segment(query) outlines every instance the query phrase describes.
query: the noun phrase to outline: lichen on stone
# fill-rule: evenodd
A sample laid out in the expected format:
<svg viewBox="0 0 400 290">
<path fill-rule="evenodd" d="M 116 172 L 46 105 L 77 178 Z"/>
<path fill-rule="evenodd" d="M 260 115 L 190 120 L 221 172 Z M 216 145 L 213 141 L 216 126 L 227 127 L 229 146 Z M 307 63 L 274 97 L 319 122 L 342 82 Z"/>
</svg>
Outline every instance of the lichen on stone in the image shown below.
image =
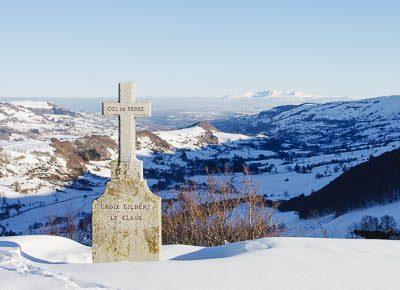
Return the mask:
<svg viewBox="0 0 400 290">
<path fill-rule="evenodd" d="M 157 227 L 152 227 L 148 229 L 145 229 L 144 233 L 145 239 L 147 243 L 149 250 L 149 252 L 155 254 L 159 252 L 159 228 Z"/>
</svg>

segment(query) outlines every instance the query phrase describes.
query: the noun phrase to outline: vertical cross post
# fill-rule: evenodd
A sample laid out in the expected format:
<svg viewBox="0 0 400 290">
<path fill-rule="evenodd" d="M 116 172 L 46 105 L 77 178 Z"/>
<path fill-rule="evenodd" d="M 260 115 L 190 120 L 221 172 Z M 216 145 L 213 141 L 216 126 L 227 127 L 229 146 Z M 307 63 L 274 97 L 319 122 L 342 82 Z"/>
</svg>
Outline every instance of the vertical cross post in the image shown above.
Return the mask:
<svg viewBox="0 0 400 290">
<path fill-rule="evenodd" d="M 131 162 L 136 155 L 136 122 L 134 114 L 124 114 L 120 113 L 119 116 L 119 160 L 122 161 Z M 134 103 L 135 99 L 134 90 L 134 84 L 131 82 L 123 82 L 119 84 L 119 104 L 130 104 Z"/>
<path fill-rule="evenodd" d="M 119 158 L 118 163 L 126 163 L 133 164 L 136 160 L 136 116 L 151 116 L 151 101 L 135 101 L 134 88 L 133 82 L 119 82 L 119 102 L 103 102 L 103 115 L 119 115 Z"/>
</svg>

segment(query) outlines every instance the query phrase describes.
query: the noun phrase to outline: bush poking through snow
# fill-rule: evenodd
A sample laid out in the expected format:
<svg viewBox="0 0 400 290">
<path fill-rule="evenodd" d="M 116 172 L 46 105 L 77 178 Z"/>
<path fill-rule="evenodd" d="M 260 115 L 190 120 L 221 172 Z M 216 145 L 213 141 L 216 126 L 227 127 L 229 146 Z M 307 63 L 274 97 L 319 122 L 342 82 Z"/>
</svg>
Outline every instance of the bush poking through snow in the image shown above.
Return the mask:
<svg viewBox="0 0 400 290">
<path fill-rule="evenodd" d="M 257 194 L 250 175 L 246 175 L 242 185 L 239 189 L 233 186 L 233 177 L 227 170 L 223 177 L 216 177 L 209 175 L 204 189 L 200 189 L 192 185 L 184 186 L 179 194 L 177 202 L 169 204 L 163 211 L 162 221 L 163 225 L 162 232 L 163 244 L 182 244 L 202 246 L 214 246 L 229 243 L 266 237 L 271 237 L 280 235 L 283 230 L 283 226 L 276 225 L 273 220 L 275 209 L 266 207 L 263 196 Z"/>
<path fill-rule="evenodd" d="M 77 231 L 77 219 L 79 212 L 79 210 L 73 208 L 69 205 L 66 210 L 65 214 L 61 216 L 54 213 L 49 214 L 46 218 L 46 222 L 42 228 L 40 228 L 42 234 L 61 236 L 66 237 L 72 239 L 76 239 Z"/>
<path fill-rule="evenodd" d="M 397 227 L 396 220 L 392 216 L 386 215 L 383 216 L 379 219 L 373 216 L 365 215 L 360 221 L 356 223 L 350 228 L 350 232 L 353 236 L 358 237 L 369 239 L 400 239 L 400 231 Z"/>
<path fill-rule="evenodd" d="M 15 181 L 15 182 L 11 184 L 11 187 L 14 191 L 19 192 L 21 191 L 22 187 L 19 181 Z"/>
</svg>

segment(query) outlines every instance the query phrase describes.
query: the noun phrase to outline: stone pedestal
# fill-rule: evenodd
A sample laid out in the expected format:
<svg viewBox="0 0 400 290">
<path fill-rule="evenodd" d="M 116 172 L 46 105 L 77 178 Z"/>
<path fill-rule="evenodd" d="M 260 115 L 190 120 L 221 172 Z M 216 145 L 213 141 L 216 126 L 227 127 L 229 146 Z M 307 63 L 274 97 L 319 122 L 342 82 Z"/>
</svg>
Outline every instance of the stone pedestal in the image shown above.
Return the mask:
<svg viewBox="0 0 400 290">
<path fill-rule="evenodd" d="M 112 179 L 108 183 L 104 194 L 93 203 L 92 220 L 93 234 L 92 238 L 93 250 L 93 262 L 142 261 L 158 261 L 160 257 L 161 237 L 161 198 L 153 194 L 148 187 L 147 183 L 141 176 L 141 171 L 137 166 L 141 167 L 141 162 L 137 160 L 135 162 L 127 163 L 121 162 L 112 164 Z"/>
</svg>

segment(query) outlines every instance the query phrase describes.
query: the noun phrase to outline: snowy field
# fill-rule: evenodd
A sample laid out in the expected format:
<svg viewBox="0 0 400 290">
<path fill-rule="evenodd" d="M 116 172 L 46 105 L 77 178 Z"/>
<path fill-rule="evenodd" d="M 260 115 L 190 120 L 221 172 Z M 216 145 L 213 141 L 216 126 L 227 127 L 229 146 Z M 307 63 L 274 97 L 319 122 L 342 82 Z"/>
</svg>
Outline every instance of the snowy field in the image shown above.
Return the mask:
<svg viewBox="0 0 400 290">
<path fill-rule="evenodd" d="M 65 238 L 50 236 L 19 236 L 0 238 L 0 289 L 6 290 L 29 289 L 33 290 L 54 289 L 120 289 L 129 290 L 152 289 L 169 289 L 173 290 L 186 289 L 273 289 L 314 290 L 398 289 L 398 270 L 400 266 L 400 243 L 396 241 L 368 240 L 317 239 L 305 238 L 269 238 L 209 248 L 175 245 L 162 247 L 163 257 L 162 262 L 91 264 L 91 248 L 84 246 Z"/>
<path fill-rule="evenodd" d="M 400 201 L 395 202 L 383 205 L 377 205 L 362 209 L 357 209 L 346 213 L 337 217 L 333 214 L 328 215 L 313 219 L 299 219 L 298 215 L 294 212 L 284 212 L 276 211 L 274 217 L 275 223 L 283 223 L 287 226 L 287 230 L 283 235 L 290 237 L 296 237 L 300 236 L 305 237 L 345 238 L 351 238 L 350 229 L 354 224 L 355 222 L 359 222 L 363 216 L 371 216 L 380 217 L 384 215 L 392 216 L 396 221 L 400 221 Z"/>
</svg>

